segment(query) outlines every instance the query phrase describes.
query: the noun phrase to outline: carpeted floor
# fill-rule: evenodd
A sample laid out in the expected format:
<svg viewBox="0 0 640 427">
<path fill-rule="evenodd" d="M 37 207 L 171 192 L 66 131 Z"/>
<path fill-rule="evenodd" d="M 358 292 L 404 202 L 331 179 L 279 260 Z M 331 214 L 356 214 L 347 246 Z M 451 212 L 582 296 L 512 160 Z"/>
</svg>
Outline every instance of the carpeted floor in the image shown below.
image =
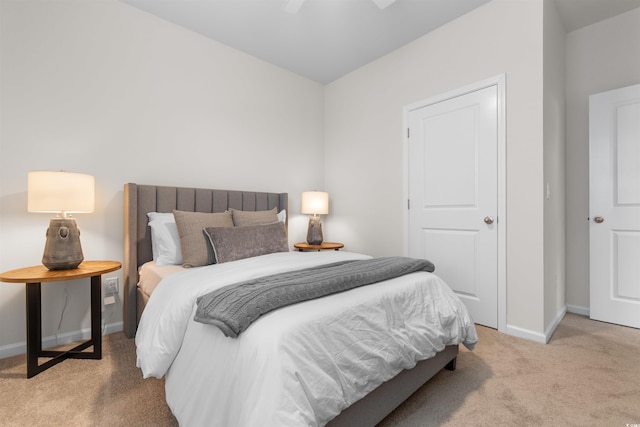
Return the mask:
<svg viewBox="0 0 640 427">
<path fill-rule="evenodd" d="M 549 344 L 543 345 L 505 335 L 488 328 L 478 327 L 480 342 L 474 352 L 461 348 L 456 372 L 442 371 L 381 423 L 379 427 L 480 426 L 625 426 L 640 423 L 640 330 L 593 321 L 581 316 L 569 314 L 563 320 Z M 30 379 L 26 379 L 26 363 L 24 355 L 0 360 L 0 426 L 176 426 L 177 422 L 165 404 L 163 381 L 154 379 L 144 380 L 135 365 L 135 343 L 118 333 L 103 337 L 103 359 L 99 361 L 87 360 L 67 360 Z"/>
<path fill-rule="evenodd" d="M 640 425 L 640 330 L 590 320 L 585 317 L 567 314 L 548 344 L 544 345 L 505 335 L 488 328 L 478 327 L 479 344 L 472 353 L 461 347 L 456 372 L 442 371 L 379 425 L 383 427 L 399 426 L 408 427 L 455 426 L 575 426 L 604 427 Z"/>
<path fill-rule="evenodd" d="M 17 356 L 0 360 L 0 426 L 8 426 L 177 426 L 178 424 L 165 403 L 164 382 L 156 379 L 143 380 L 140 370 L 135 367 L 135 344 L 120 332 L 103 336 L 103 358 L 99 360 L 68 359 L 29 379 L 26 378 L 26 356 Z"/>
</svg>

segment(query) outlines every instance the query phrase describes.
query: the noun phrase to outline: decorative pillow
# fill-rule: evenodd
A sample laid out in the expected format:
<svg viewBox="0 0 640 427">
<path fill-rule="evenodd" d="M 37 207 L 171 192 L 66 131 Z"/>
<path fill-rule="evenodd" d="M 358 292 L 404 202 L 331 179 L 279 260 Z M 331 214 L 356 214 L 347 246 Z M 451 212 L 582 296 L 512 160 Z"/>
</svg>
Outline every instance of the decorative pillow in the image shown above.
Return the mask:
<svg viewBox="0 0 640 427">
<path fill-rule="evenodd" d="M 233 209 L 230 210 L 233 217 L 234 226 L 240 226 L 261 225 L 274 223 L 279 221 L 277 210 L 277 208 L 265 211 L 244 211 Z"/>
<path fill-rule="evenodd" d="M 204 229 L 209 238 L 215 257 L 217 263 L 221 263 L 273 253 L 280 252 L 288 252 L 288 242 L 284 225 L 279 222 L 270 224 L 235 227 L 231 228 L 209 227 Z"/>
<path fill-rule="evenodd" d="M 178 265 L 182 264 L 182 258 L 180 246 L 180 241 L 173 213 L 167 213 L 149 212 L 147 215 L 149 219 L 149 225 L 151 229 L 151 235 L 153 259 L 158 266 L 171 265 Z"/>
<path fill-rule="evenodd" d="M 183 267 L 187 268 L 201 266 L 211 264 L 215 262 L 213 255 L 208 243 L 208 239 L 205 235 L 203 230 L 207 227 L 233 227 L 233 221 L 231 212 L 213 213 L 190 212 L 174 210 L 173 212 L 175 219 L 180 240 L 180 244 L 183 261 Z"/>
</svg>

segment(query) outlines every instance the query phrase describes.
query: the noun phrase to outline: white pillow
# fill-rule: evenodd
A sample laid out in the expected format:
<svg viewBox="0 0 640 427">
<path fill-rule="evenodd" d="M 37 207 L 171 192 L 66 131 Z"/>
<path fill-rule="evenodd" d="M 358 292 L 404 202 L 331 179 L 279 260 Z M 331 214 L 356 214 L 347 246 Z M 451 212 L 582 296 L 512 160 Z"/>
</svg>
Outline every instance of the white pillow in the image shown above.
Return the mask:
<svg viewBox="0 0 640 427">
<path fill-rule="evenodd" d="M 286 210 L 284 209 L 277 214 L 278 220 L 280 222 L 285 223 L 286 219 Z"/>
<path fill-rule="evenodd" d="M 149 225 L 151 229 L 152 248 L 153 258 L 157 266 L 176 265 L 180 265 L 183 263 L 179 236 L 173 213 L 163 213 L 151 212 L 146 215 L 150 218 Z"/>
<path fill-rule="evenodd" d="M 148 215 L 149 221 L 176 222 L 174 216 L 172 212 L 167 213 L 150 212 L 146 214 Z"/>
</svg>

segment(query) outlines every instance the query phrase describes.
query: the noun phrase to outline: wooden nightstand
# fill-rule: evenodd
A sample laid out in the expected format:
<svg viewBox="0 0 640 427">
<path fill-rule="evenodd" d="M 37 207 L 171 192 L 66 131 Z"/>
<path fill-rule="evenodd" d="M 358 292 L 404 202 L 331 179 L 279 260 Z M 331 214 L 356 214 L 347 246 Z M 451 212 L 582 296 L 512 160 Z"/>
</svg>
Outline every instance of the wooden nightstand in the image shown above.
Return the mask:
<svg viewBox="0 0 640 427">
<path fill-rule="evenodd" d="M 344 247 L 344 244 L 335 242 L 323 242 L 319 245 L 312 245 L 305 242 L 294 243 L 294 248 L 298 249 L 298 251 L 313 251 L 330 250 L 334 250 L 338 251 L 340 249 Z"/>
<path fill-rule="evenodd" d="M 49 270 L 43 265 L 24 268 L 5 272 L 0 275 L 0 282 L 15 283 L 26 283 L 27 347 L 27 379 L 32 377 L 67 358 L 88 359 L 102 359 L 101 312 L 101 275 L 121 269 L 121 263 L 113 261 L 84 261 L 77 268 L 68 270 Z M 91 277 L 91 339 L 80 344 L 66 351 L 42 350 L 41 299 L 41 283 L 80 279 Z M 45 357 L 51 359 L 38 366 L 38 357 Z M 82 351 L 93 345 L 93 351 L 89 352 Z"/>
</svg>

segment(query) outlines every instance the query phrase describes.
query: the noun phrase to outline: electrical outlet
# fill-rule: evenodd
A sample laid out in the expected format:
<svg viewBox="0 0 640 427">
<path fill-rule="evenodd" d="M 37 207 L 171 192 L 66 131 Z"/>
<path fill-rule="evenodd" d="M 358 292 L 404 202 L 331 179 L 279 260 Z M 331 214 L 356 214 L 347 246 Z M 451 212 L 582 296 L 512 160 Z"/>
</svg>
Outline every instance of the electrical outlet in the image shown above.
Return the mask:
<svg viewBox="0 0 640 427">
<path fill-rule="evenodd" d="M 104 295 L 113 295 L 118 293 L 119 291 L 119 281 L 118 277 L 113 277 L 109 278 L 106 278 L 103 284 L 103 291 Z"/>
</svg>

